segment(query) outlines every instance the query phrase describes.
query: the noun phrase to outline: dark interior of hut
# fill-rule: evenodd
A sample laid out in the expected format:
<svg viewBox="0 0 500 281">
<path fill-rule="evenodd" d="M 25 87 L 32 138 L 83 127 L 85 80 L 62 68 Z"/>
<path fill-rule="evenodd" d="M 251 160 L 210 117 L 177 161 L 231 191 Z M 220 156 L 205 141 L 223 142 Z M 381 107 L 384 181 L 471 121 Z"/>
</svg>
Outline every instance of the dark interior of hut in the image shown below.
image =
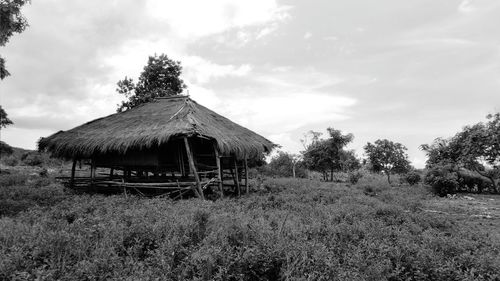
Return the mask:
<svg viewBox="0 0 500 281">
<path fill-rule="evenodd" d="M 90 159 L 74 159 L 70 177 L 64 177 L 67 186 L 78 189 L 89 189 L 94 190 L 115 189 L 142 194 L 160 194 L 173 195 L 174 197 L 195 196 L 203 198 L 207 195 L 225 196 L 230 195 L 240 195 L 242 190 L 248 192 L 248 174 L 247 159 L 238 159 L 233 155 L 220 155 L 214 140 L 201 137 L 178 137 L 170 140 L 165 144 L 145 149 L 130 149 L 125 153 L 115 152 L 95 155 Z"/>
</svg>

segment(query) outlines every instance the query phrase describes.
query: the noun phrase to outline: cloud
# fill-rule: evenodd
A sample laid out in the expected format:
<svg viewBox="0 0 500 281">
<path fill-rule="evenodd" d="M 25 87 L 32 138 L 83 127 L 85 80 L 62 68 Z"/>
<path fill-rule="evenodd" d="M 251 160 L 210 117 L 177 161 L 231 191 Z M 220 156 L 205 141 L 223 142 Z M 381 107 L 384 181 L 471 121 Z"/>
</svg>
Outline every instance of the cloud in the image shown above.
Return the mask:
<svg viewBox="0 0 500 281">
<path fill-rule="evenodd" d="M 470 0 L 463 0 L 458 7 L 458 11 L 465 14 L 473 12 L 473 11 L 477 9 L 473 6 Z"/>
<path fill-rule="evenodd" d="M 228 100 L 223 102 L 226 114 L 239 122 L 252 128 L 258 128 L 258 130 L 266 135 L 273 134 L 277 131 L 286 133 L 314 123 L 332 122 L 349 118 L 345 113 L 346 109 L 352 106 L 356 103 L 354 99 L 340 96 L 329 95 L 322 93 L 310 93 L 298 92 L 296 93 L 289 93 L 285 96 L 274 96 L 269 93 L 256 96 L 241 97 L 236 100 Z"/>
<path fill-rule="evenodd" d="M 221 98 L 211 89 L 200 86 L 196 84 L 191 84 L 189 87 L 189 91 L 190 97 L 200 104 L 211 109 L 215 109 L 221 105 Z"/>
<path fill-rule="evenodd" d="M 349 118 L 348 110 L 356 104 L 356 100 L 346 96 L 340 92 L 326 92 L 319 89 L 324 86 L 338 84 L 343 79 L 317 71 L 313 68 L 300 69 L 282 66 L 278 67 L 257 68 L 252 71 L 252 75 L 241 77 L 234 87 L 220 88 L 217 94 L 220 98 L 218 102 L 214 104 L 214 110 L 223 114 L 241 124 L 266 135 L 288 134 L 300 128 L 324 122 L 332 122 Z M 220 87 L 209 84 L 205 86 Z"/>
<path fill-rule="evenodd" d="M 204 1 L 196 1 L 192 0 L 178 1 L 148 0 L 147 6 L 149 13 L 158 20 L 166 22 L 177 36 L 191 40 L 195 40 L 201 37 L 217 34 L 233 28 L 241 28 L 249 26 L 268 24 L 273 22 L 280 21 L 288 17 L 288 7 L 280 6 L 276 1 L 270 0 L 238 1 L 226 0 Z"/>
<path fill-rule="evenodd" d="M 184 67 L 185 71 L 185 77 L 194 83 L 203 84 L 208 82 L 212 79 L 216 78 L 236 76 L 244 76 L 249 74 L 252 68 L 249 64 L 244 64 L 237 66 L 229 64 L 225 65 L 217 64 L 213 62 L 209 61 L 198 56 L 187 56 L 182 59 L 182 63 Z"/>
</svg>

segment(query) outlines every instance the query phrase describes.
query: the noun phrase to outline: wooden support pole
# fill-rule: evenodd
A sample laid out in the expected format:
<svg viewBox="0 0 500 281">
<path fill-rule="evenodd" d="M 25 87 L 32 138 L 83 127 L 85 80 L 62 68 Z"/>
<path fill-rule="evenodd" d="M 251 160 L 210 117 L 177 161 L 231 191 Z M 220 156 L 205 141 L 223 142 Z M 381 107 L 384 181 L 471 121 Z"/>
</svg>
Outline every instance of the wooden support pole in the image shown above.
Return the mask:
<svg viewBox="0 0 500 281">
<path fill-rule="evenodd" d="M 233 183 L 234 191 L 235 193 L 236 191 L 236 181 L 234 181 L 235 176 L 233 167 L 232 166 L 230 162 L 229 168 L 231 176 L 232 179 L 233 177 L 234 185 Z"/>
<path fill-rule="evenodd" d="M 234 159 L 234 170 L 235 168 L 234 176 L 234 180 L 237 190 L 238 196 L 241 196 L 241 191 L 239 177 L 239 173 L 237 164 L 237 160 L 235 156 Z"/>
<path fill-rule="evenodd" d="M 198 191 L 200 198 L 204 199 L 204 196 L 203 191 L 201 187 L 200 181 L 197 172 L 197 170 L 194 163 L 194 159 L 187 137 L 184 137 L 184 142 L 187 154 L 190 167 L 194 175 L 196 183 L 196 187 Z"/>
<path fill-rule="evenodd" d="M 96 169 L 95 164 L 93 160 L 91 160 L 90 175 L 90 185 L 91 189 L 93 187 L 96 171 Z"/>
<path fill-rule="evenodd" d="M 245 191 L 247 195 L 249 193 L 248 176 L 248 162 L 247 157 L 245 157 L 244 162 L 244 166 L 245 180 L 244 185 L 245 183 Z"/>
<path fill-rule="evenodd" d="M 182 153 L 182 147 L 179 143 L 179 149 L 177 150 L 179 166 L 179 171 L 182 177 L 184 177 L 186 176 L 184 164 L 184 161 Z"/>
<path fill-rule="evenodd" d="M 110 179 L 112 179 L 114 175 L 114 169 L 112 168 L 110 168 Z"/>
<path fill-rule="evenodd" d="M 76 159 L 73 159 L 72 167 L 71 172 L 70 187 L 73 188 L 74 188 L 74 181 L 75 175 L 76 163 L 77 163 Z"/>
<path fill-rule="evenodd" d="M 214 148 L 216 164 L 218 172 L 219 186 L 220 194 L 222 199 L 224 197 L 223 184 L 223 174 L 221 162 L 218 149 L 216 144 L 214 142 Z"/>
</svg>

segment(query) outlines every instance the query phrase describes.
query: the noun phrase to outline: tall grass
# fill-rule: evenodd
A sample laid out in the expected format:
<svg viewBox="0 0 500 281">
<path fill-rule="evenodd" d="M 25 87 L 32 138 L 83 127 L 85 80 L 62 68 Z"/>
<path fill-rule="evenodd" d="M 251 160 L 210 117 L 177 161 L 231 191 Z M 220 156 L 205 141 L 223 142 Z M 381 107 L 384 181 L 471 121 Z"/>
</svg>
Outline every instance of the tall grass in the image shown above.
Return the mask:
<svg viewBox="0 0 500 281">
<path fill-rule="evenodd" d="M 0 280 L 23 279 L 101 280 L 105 279 L 152 280 L 400 280 L 498 280 L 500 276 L 500 242 L 487 232 L 442 214 L 421 212 L 420 204 L 432 196 L 422 187 L 391 187 L 382 180 L 362 178 L 357 185 L 323 183 L 307 180 L 281 179 L 267 179 L 258 185 L 255 193 L 238 199 L 230 198 L 215 201 L 151 199 L 133 197 L 93 195 L 66 195 L 64 200 L 43 206 L 38 204 L 14 216 L 5 216 L 0 219 Z"/>
</svg>

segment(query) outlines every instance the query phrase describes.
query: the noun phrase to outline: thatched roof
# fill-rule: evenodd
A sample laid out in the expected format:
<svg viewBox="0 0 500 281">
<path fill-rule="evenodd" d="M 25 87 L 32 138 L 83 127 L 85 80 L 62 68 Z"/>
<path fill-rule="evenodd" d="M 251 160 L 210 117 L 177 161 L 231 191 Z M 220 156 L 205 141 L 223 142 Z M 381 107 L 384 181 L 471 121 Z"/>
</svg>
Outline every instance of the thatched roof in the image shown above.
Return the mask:
<svg viewBox="0 0 500 281">
<path fill-rule="evenodd" d="M 61 131 L 39 141 L 39 149 L 51 152 L 54 156 L 69 158 L 75 157 L 80 158 L 88 158 L 92 155 L 110 153 L 125 153 L 130 149 L 141 149 L 153 147 L 166 143 L 173 138 L 185 136 L 189 137 L 197 136 L 215 140 L 220 151 L 224 154 L 234 153 L 240 158 L 247 157 L 252 158 L 264 152 L 268 152 L 275 146 L 272 142 L 252 131 L 237 124 L 199 104 L 184 95 L 179 97 L 161 98 L 128 110 L 91 121 L 67 131 Z"/>
</svg>

